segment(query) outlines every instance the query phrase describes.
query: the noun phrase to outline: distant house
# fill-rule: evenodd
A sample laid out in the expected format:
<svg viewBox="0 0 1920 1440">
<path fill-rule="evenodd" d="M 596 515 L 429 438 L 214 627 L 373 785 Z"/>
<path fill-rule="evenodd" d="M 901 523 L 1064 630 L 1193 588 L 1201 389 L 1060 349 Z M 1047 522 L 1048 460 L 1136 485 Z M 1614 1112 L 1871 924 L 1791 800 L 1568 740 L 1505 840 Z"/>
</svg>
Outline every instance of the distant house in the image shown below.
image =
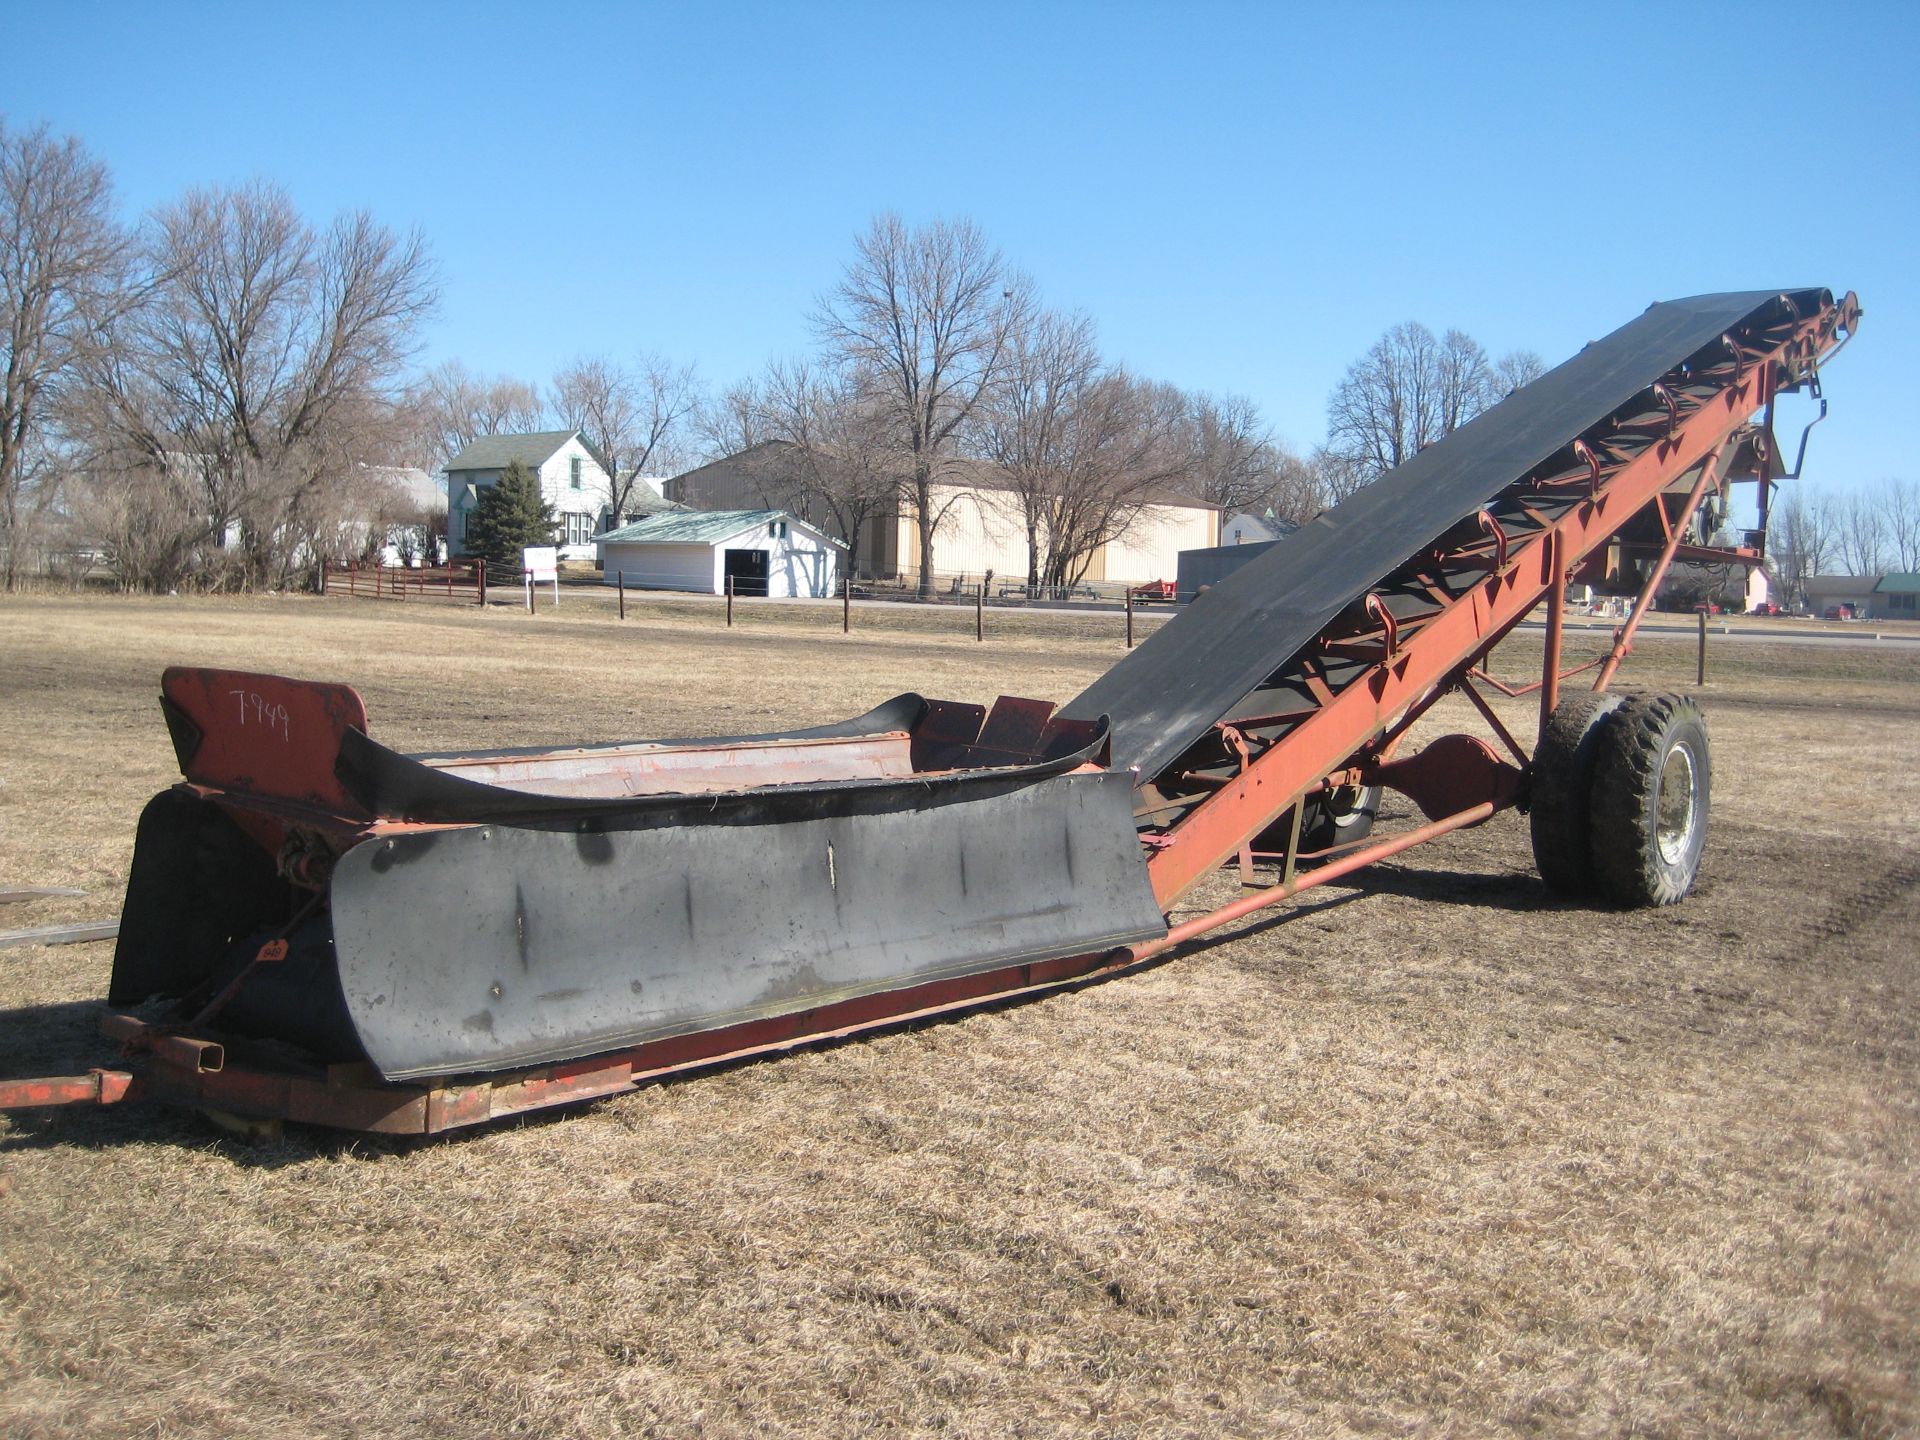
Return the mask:
<svg viewBox="0 0 1920 1440">
<path fill-rule="evenodd" d="M 555 511 L 560 558 L 570 560 L 592 559 L 595 535 L 608 526 L 609 475 L 603 462 L 578 429 L 480 437 L 460 452 L 446 465 L 449 545 L 453 553 L 465 553 L 467 523 L 483 489 L 497 482 L 507 465 L 517 459 L 537 476 L 542 494 Z M 636 501 L 647 498 L 637 486 Z"/>
<path fill-rule="evenodd" d="M 1873 613 L 1876 586 L 1881 583 L 1881 576 L 1822 575 L 1806 577 L 1802 587 L 1807 611 L 1814 616 L 1822 616 L 1829 610 L 1844 607 L 1856 618 L 1869 618 Z"/>
<path fill-rule="evenodd" d="M 1277 519 L 1270 509 L 1263 515 L 1255 515 L 1250 512 L 1235 512 L 1222 523 L 1219 544 L 1224 547 L 1252 543 L 1270 543 L 1292 532 L 1299 527 Z"/>
<path fill-rule="evenodd" d="M 1848 606 L 1854 618 L 1880 620 L 1920 620 L 1920 573 L 1893 572 L 1877 576 L 1813 576 L 1804 582 L 1808 610 L 1817 617 L 1838 606 Z"/>
<path fill-rule="evenodd" d="M 437 551 L 447 509 L 447 494 L 427 472 L 416 467 L 361 465 L 359 469 L 372 483 L 370 527 L 381 529 L 380 560 L 385 565 L 435 564 L 441 559 Z"/>
<path fill-rule="evenodd" d="M 1690 609 L 1701 602 L 1710 602 L 1736 613 L 1749 613 L 1764 604 L 1777 603 L 1778 580 L 1769 566 L 1757 556 L 1739 555 L 1719 563 L 1697 560 L 1677 560 L 1671 565 L 1656 594 L 1656 601 L 1664 607 Z"/>
<path fill-rule="evenodd" d="M 1920 619 L 1920 573 L 1889 573 L 1879 579 L 1871 596 L 1869 618 L 1880 619 Z"/>
<path fill-rule="evenodd" d="M 730 579 L 736 595 L 825 598 L 837 592 L 842 543 L 781 509 L 765 509 L 703 512 L 681 509 L 651 516 L 598 536 L 596 544 L 606 584 L 642 589 L 676 590 L 710 594 L 725 593 Z"/>
<path fill-rule="evenodd" d="M 940 574 L 979 577 L 989 572 L 1009 580 L 1022 580 L 1028 571 L 1027 539 L 1020 498 L 1007 473 L 981 460 L 944 459 L 933 487 L 933 505 L 942 518 L 934 540 L 934 563 Z M 668 480 L 666 496 L 700 510 L 779 508 L 828 533 L 833 530 L 833 515 L 810 494 L 804 454 L 787 442 L 771 440 Z M 1096 548 L 1082 580 L 1130 585 L 1174 576 L 1180 549 L 1217 543 L 1220 508 L 1160 486 L 1151 492 L 1123 533 Z M 915 576 L 919 565 L 918 525 L 910 505 L 893 495 L 852 535 L 850 560 L 859 576 L 883 579 Z"/>
</svg>

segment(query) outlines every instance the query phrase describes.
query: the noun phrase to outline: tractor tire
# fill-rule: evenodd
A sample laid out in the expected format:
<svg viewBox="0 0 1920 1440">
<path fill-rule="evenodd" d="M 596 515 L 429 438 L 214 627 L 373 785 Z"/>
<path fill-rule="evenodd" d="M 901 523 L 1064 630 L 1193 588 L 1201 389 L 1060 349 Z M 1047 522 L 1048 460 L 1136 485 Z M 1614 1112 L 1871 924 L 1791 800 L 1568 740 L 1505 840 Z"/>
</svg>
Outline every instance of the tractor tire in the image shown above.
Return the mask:
<svg viewBox="0 0 1920 1440">
<path fill-rule="evenodd" d="M 1711 784 L 1711 759 L 1705 719 L 1693 701 L 1680 695 L 1660 694 L 1632 699 L 1607 720 L 1595 760 L 1591 831 L 1594 876 L 1604 899 L 1626 908 L 1666 905 L 1680 901 L 1692 888 L 1707 838 Z"/>
<path fill-rule="evenodd" d="M 1595 891 L 1591 815 L 1596 759 L 1609 718 L 1625 703 L 1620 695 L 1586 692 L 1563 699 L 1542 727 L 1531 768 L 1530 820 L 1532 845 L 1537 870 L 1549 889 L 1569 898 L 1590 897 Z"/>
</svg>

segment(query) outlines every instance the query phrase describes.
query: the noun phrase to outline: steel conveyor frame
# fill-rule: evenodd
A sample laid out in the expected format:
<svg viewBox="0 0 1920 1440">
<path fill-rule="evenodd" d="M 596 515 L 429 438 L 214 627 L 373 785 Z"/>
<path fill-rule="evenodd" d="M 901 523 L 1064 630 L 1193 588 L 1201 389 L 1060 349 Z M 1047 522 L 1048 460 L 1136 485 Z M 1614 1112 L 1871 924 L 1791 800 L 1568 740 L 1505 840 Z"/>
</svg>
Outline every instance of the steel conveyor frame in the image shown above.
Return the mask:
<svg viewBox="0 0 1920 1440">
<path fill-rule="evenodd" d="M 251 867 L 286 923 L 226 981 L 210 975 L 175 1019 L 106 1018 L 126 1066 L 43 1080 L 0 1081 L 0 1109 L 158 1098 L 261 1126 L 291 1119 L 351 1129 L 428 1134 L 534 1108 L 621 1092 L 656 1077 L 1105 978 L 1259 909 L 1525 801 L 1530 758 L 1480 690 L 1537 691 L 1543 719 L 1576 671 L 1562 667 L 1565 585 L 1612 565 L 1629 540 L 1648 555 L 1635 608 L 1597 669 L 1596 690 L 1610 682 L 1672 559 L 1699 551 L 1687 527 L 1703 500 L 1746 477 L 1768 484 L 1780 471 L 1772 424 L 1775 397 L 1806 385 L 1859 324 L 1858 300 L 1805 290 L 1701 297 L 1652 309 L 1262 556 L 1185 611 L 1067 707 L 1004 699 L 991 711 L 907 696 L 846 725 L 774 736 L 408 760 L 371 743 L 359 697 L 345 687 L 194 671 L 171 677 L 166 710 L 187 781 L 149 808 L 222 813 L 221 829 L 193 840 L 233 873 Z M 1098 827 L 1062 830 L 1063 883 L 1084 914 L 1042 944 L 973 951 L 963 974 L 948 955 L 855 984 L 821 982 L 756 1009 L 719 1009 L 678 1032 L 627 1029 L 628 1043 L 563 1036 L 536 1066 L 449 1057 L 419 1066 L 302 1060 L 218 1028 L 237 993 L 298 957 L 301 924 L 329 902 L 335 867 L 352 859 L 377 899 L 381 869 L 455 855 L 494 825 L 580 852 L 556 871 L 563 886 L 619 859 L 644 833 L 664 826 L 767 825 L 772 833 L 1032 795 L 1035 837 L 1058 819 L 1044 794 L 1104 794 L 1121 848 L 1096 853 Z M 124 927 L 112 1001 L 126 1004 L 155 991 L 158 976 L 253 929 L 212 905 Z M 1303 859 L 1303 814 L 1337 791 L 1379 785 L 1411 797 L 1426 823 Z M 1249 883 L 1256 849 L 1279 861 L 1279 881 L 1169 929 L 1163 921 L 1212 872 L 1237 857 Z M 1542 603 L 1547 607 L 1542 676 L 1533 687 L 1502 686 L 1484 670 L 1493 648 Z M 1409 729 L 1445 695 L 1475 705 L 1508 752 L 1452 734 L 1401 755 Z M 578 789 L 512 790 L 510 777 L 532 771 L 566 783 L 613 766 L 644 784 L 621 799 L 578 799 Z M 166 858 L 191 846 L 143 843 L 132 888 L 177 890 Z M 969 867 L 932 823 L 913 842 L 929 866 L 955 861 L 962 895 Z M 238 696 L 244 724 L 210 727 L 206 716 Z M 1055 881 L 1026 865 L 1035 916 Z M 1109 921 L 1107 894 L 1139 901 L 1125 924 Z M 1075 852 L 1100 858 L 1101 876 L 1074 875 Z M 523 874 L 508 864 L 499 878 L 518 893 Z M 293 734 L 327 736 L 327 744 L 288 745 Z M 820 883 L 835 886 L 832 842 Z M 141 882 L 141 852 L 159 859 Z M 900 937 L 872 936 L 878 954 Z"/>
<path fill-rule="evenodd" d="M 1311 794 L 1342 784 L 1382 784 L 1408 794 L 1430 818 L 1421 833 L 1351 850 L 1332 865 L 1299 875 L 1289 846 L 1281 883 L 1132 949 L 1139 959 L 1441 833 L 1472 824 L 1522 800 L 1529 759 L 1474 685 L 1491 651 L 1544 601 L 1548 605 L 1539 713 L 1551 715 L 1568 672 L 1562 669 L 1565 589 L 1637 515 L 1656 513 L 1667 540 L 1643 582 L 1630 619 L 1617 634 L 1594 687 L 1601 690 L 1616 672 L 1701 499 L 1740 478 L 1769 482 L 1778 448 L 1771 432 L 1775 397 L 1817 381 L 1818 369 L 1858 328 L 1857 297 L 1807 290 L 1757 298 L 1744 318 L 1559 447 L 1363 592 L 1263 680 L 1259 714 L 1244 714 L 1245 702 L 1143 783 L 1140 813 L 1155 896 L 1168 909 Z M 1442 736 L 1409 761 L 1395 756 L 1410 727 L 1441 698 L 1462 693 L 1490 721 L 1514 757 L 1508 763 L 1474 736 Z M 1286 563 L 1278 545 L 1261 563 Z M 1156 637 L 1179 640 L 1171 624 Z"/>
</svg>

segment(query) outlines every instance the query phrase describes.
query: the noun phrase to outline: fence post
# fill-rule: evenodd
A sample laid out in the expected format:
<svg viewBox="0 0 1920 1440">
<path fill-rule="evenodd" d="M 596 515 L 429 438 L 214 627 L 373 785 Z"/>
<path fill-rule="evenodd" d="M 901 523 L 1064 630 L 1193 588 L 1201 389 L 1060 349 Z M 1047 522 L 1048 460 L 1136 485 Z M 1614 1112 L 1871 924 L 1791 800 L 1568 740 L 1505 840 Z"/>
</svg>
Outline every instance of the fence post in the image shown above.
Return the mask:
<svg viewBox="0 0 1920 1440">
<path fill-rule="evenodd" d="M 537 583 L 532 578 L 531 572 L 525 572 L 522 579 L 526 589 L 527 612 L 531 615 L 535 613 L 535 598 L 537 590 Z"/>
<path fill-rule="evenodd" d="M 447 590 L 449 601 L 453 600 L 454 590 L 454 569 L 452 557 L 448 556 L 446 570 Z"/>
<path fill-rule="evenodd" d="M 1133 590 L 1129 585 L 1125 593 L 1125 638 L 1126 648 L 1130 650 L 1134 645 L 1134 613 Z"/>
<path fill-rule="evenodd" d="M 476 567 L 478 598 L 478 604 L 484 608 L 487 602 L 487 586 L 486 563 L 485 558 L 481 557 L 476 562 Z"/>
<path fill-rule="evenodd" d="M 984 602 L 986 590 L 986 583 L 984 579 L 979 585 L 976 592 L 976 642 L 984 640 Z"/>
<path fill-rule="evenodd" d="M 850 607 L 851 579 L 850 574 L 842 573 L 843 605 L 843 634 L 850 632 Z"/>
<path fill-rule="evenodd" d="M 328 564 L 326 557 L 320 559 L 318 593 L 323 597 L 327 594 Z"/>
<path fill-rule="evenodd" d="M 357 567 L 350 562 L 348 566 L 349 578 L 349 593 L 352 597 L 357 595 Z"/>
<path fill-rule="evenodd" d="M 733 623 L 734 609 L 735 577 L 729 574 L 726 578 L 726 626 L 731 629 Z"/>
<path fill-rule="evenodd" d="M 624 621 L 625 615 L 625 604 L 624 571 L 617 571 L 618 601 L 618 617 Z"/>
<path fill-rule="evenodd" d="M 1705 686 L 1707 673 L 1708 627 L 1708 614 L 1704 608 L 1698 613 L 1698 644 L 1696 685 L 1701 687 Z"/>
</svg>

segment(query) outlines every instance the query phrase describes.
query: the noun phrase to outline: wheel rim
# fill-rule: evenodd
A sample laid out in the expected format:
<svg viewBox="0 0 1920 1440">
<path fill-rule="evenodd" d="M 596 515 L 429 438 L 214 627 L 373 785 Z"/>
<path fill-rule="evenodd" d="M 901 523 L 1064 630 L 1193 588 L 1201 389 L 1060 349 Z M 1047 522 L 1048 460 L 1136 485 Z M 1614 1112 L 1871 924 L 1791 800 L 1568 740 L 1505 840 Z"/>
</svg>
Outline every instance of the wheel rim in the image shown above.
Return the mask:
<svg viewBox="0 0 1920 1440">
<path fill-rule="evenodd" d="M 1691 747 L 1684 743 L 1677 743 L 1670 748 L 1663 763 L 1656 811 L 1655 843 L 1662 860 L 1669 866 L 1681 865 L 1689 854 L 1697 825 L 1697 770 Z"/>
<path fill-rule="evenodd" d="M 1337 829 L 1347 829 L 1362 820 L 1370 818 L 1368 813 L 1369 787 L 1355 784 L 1340 787 L 1328 793 L 1326 800 L 1326 812 L 1331 818 Z"/>
</svg>

